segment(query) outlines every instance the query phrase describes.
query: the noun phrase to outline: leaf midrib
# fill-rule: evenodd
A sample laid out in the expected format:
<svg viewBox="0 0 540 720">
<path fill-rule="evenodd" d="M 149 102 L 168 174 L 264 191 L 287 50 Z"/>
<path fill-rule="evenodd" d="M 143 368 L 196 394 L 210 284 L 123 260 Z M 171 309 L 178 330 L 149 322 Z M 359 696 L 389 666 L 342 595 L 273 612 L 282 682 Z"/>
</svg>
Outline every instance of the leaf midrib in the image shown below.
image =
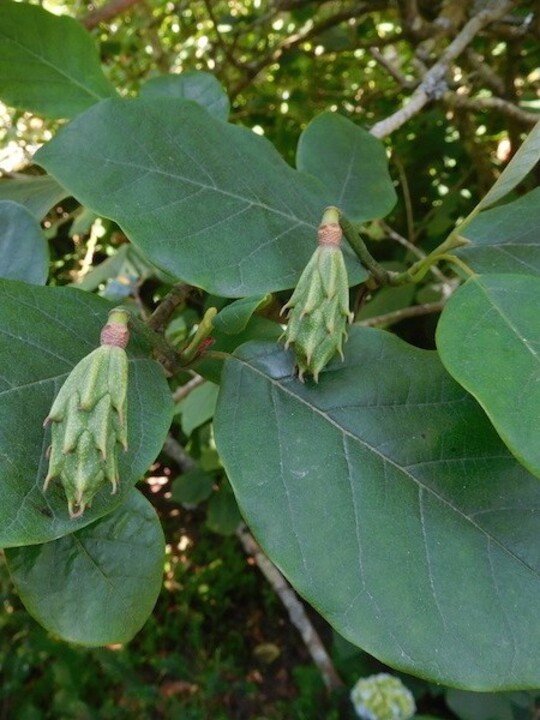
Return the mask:
<svg viewBox="0 0 540 720">
<path fill-rule="evenodd" d="M 471 525 L 487 539 L 496 545 L 540 581 L 540 574 L 532 567 L 505 546 L 496 538 L 475 522 L 471 517 L 466 515 L 446 499 L 429 486 L 423 483 L 394 460 L 388 457 L 362 439 L 342 427 L 322 410 L 312 405 L 304 399 L 289 390 L 282 384 L 242 358 L 235 357 L 234 361 L 241 363 L 244 367 L 252 371 L 293 399 L 299 402 L 333 426 L 343 435 L 360 444 L 377 456 L 384 462 L 386 462 L 417 485 L 418 489 L 426 492 L 435 498 L 441 503 L 446 506 L 459 517 Z"/>
</svg>

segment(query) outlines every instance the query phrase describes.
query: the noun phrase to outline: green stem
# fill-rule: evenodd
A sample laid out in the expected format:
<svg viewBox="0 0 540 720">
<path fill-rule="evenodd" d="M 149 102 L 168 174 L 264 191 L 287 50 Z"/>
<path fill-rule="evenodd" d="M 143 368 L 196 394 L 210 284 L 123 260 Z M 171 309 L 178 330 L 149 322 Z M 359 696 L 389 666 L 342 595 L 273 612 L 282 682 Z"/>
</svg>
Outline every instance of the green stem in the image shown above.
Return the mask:
<svg viewBox="0 0 540 720">
<path fill-rule="evenodd" d="M 181 354 L 177 352 L 173 346 L 160 334 L 151 328 L 137 317 L 129 306 L 118 306 L 111 312 L 127 312 L 129 315 L 129 323 L 139 335 L 143 337 L 145 341 L 163 357 L 166 368 L 173 374 L 184 368 L 185 364 Z"/>
<path fill-rule="evenodd" d="M 468 266 L 453 255 L 448 254 L 449 251 L 469 244 L 469 241 L 457 235 L 450 235 L 446 240 L 425 257 L 419 260 L 404 272 L 396 274 L 391 280 L 391 284 L 397 286 L 409 283 L 416 283 L 423 279 L 430 267 L 442 260 L 450 261 L 466 270 L 467 274 L 471 275 L 472 272 Z"/>
<path fill-rule="evenodd" d="M 350 220 L 340 212 L 339 222 L 346 239 L 364 267 L 368 270 L 379 285 L 385 285 L 392 284 L 392 278 L 394 274 L 388 271 L 377 262 L 370 253 L 360 235 L 358 230 Z"/>
<path fill-rule="evenodd" d="M 217 313 L 217 309 L 215 307 L 211 307 L 205 313 L 190 343 L 181 352 L 181 356 L 184 364 L 186 365 L 196 358 L 200 350 L 200 346 L 203 341 L 210 336 L 214 328 L 213 324 L 213 320 Z"/>
</svg>

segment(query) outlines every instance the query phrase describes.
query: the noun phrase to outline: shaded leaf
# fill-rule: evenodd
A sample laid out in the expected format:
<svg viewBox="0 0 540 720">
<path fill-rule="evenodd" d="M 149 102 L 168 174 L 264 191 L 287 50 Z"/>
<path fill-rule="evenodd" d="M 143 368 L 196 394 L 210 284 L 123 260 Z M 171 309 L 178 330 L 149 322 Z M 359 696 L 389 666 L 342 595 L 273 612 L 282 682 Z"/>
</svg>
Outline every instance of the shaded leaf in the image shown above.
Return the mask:
<svg viewBox="0 0 540 720">
<path fill-rule="evenodd" d="M 207 381 L 190 392 L 188 396 L 179 403 L 176 407 L 176 411 L 181 414 L 181 426 L 184 433 L 188 436 L 192 433 L 194 429 L 205 423 L 213 417 L 218 393 L 218 386 L 211 382 Z"/>
<path fill-rule="evenodd" d="M 52 482 L 45 494 L 42 489 L 47 467 L 46 450 L 50 442 L 50 428 L 44 430 L 42 424 L 61 385 L 75 364 L 99 344 L 99 333 L 112 306 L 102 299 L 72 288 L 44 288 L 6 280 L 0 283 L 0 547 L 46 542 L 77 530 L 118 507 L 125 499 L 131 487 L 143 474 L 161 449 L 172 419 L 172 402 L 169 389 L 160 366 L 146 358 L 136 337 L 132 337 L 127 349 L 130 357 L 128 399 L 128 451 L 120 454 L 120 486 L 117 494 L 111 495 L 108 485 L 99 491 L 92 505 L 79 520 L 70 519 L 63 489 L 59 482 Z"/>
<path fill-rule="evenodd" d="M 207 521 L 207 526 L 213 531 L 222 535 L 230 535 L 235 532 L 242 520 L 235 497 L 228 483 L 223 483 L 218 492 L 213 494 L 208 504 Z"/>
<path fill-rule="evenodd" d="M 39 176 L 23 176 L 11 179 L 0 179 L 0 200 L 12 200 L 24 206 L 37 220 L 41 220 L 48 212 L 52 208 L 69 194 L 52 178 L 46 175 Z"/>
<path fill-rule="evenodd" d="M 522 273 L 530 275 L 540 275 L 540 187 L 515 201 L 483 212 L 474 219 L 463 234 L 472 244 L 459 249 L 456 254 L 462 257 L 477 273 Z"/>
<path fill-rule="evenodd" d="M 266 294 L 242 298 L 231 303 L 222 309 L 213 320 L 213 326 L 219 331 L 229 334 L 238 334 L 244 330 L 253 314 L 260 308 L 268 304 L 271 299 L 271 295 Z"/>
<path fill-rule="evenodd" d="M 453 294 L 445 306 L 437 330 L 437 345 L 443 362 L 452 376 L 479 401 L 504 441 L 517 458 L 532 472 L 540 477 L 540 445 L 538 441 L 540 416 L 540 277 L 499 274 L 473 277 Z"/>
<path fill-rule="evenodd" d="M 213 475 L 199 468 L 195 468 L 182 474 L 173 481 L 171 489 L 171 499 L 179 503 L 185 503 L 190 505 L 197 504 L 205 500 L 211 495 L 215 481 Z"/>
<path fill-rule="evenodd" d="M 48 245 L 38 222 L 35 218 L 24 206 L 12 201 L 0 200 L 0 277 L 23 281 L 40 285 L 45 284 L 48 275 L 49 255 Z"/>
<path fill-rule="evenodd" d="M 216 442 L 244 518 L 267 553 L 297 589 L 340 634 L 391 666 L 446 684 L 484 690 L 540 685 L 539 569 L 540 486 L 506 450 L 478 405 L 447 373 L 434 353 L 414 348 L 386 332 L 354 326 L 345 349 L 345 362 L 335 361 L 321 374 L 319 385 L 301 383 L 291 375 L 293 358 L 273 343 L 248 343 L 226 364 L 214 423 Z M 240 397 L 250 399 L 239 411 Z"/>
<path fill-rule="evenodd" d="M 115 95 L 116 91 L 102 72 L 98 54 L 92 38 L 74 18 L 49 13 L 39 6 L 3 0 L 0 4 L 0 96 L 7 104 L 54 118 L 71 118 L 100 100 Z"/>
<path fill-rule="evenodd" d="M 147 81 L 142 87 L 140 93 L 141 97 L 176 97 L 195 101 L 215 117 L 222 120 L 228 120 L 230 105 L 228 96 L 219 82 L 212 74 L 202 71 L 187 71 L 180 74 L 172 74 L 155 77 Z"/>
<path fill-rule="evenodd" d="M 237 297 L 293 287 L 316 244 L 317 227 L 329 198 L 328 193 L 316 179 L 290 169 L 268 140 L 246 129 L 218 121 L 198 105 L 190 101 L 156 97 L 147 99 L 105 101 L 92 108 L 60 131 L 52 141 L 38 151 L 35 158 L 85 205 L 102 215 L 114 219 L 149 260 L 180 279 L 220 295 Z M 352 262 L 350 275 L 354 284 L 367 276 L 357 261 Z"/>
<path fill-rule="evenodd" d="M 388 162 L 384 145 L 367 131 L 342 116 L 332 112 L 327 112 L 319 115 L 309 123 L 299 139 L 296 162 L 298 169 L 317 177 L 328 189 L 329 204 L 336 205 L 353 221 L 358 223 L 387 215 L 395 204 L 397 198 L 388 170 Z"/>
<path fill-rule="evenodd" d="M 45 544 L 11 548 L 6 553 L 10 573 L 16 588 L 28 612 L 49 631 L 67 641 L 90 646 L 98 646 L 129 641 L 141 628 L 152 611 L 161 588 L 165 555 L 165 544 L 160 522 L 153 507 L 139 492 L 131 490 L 125 503 L 105 517 L 74 533 Z"/>
</svg>

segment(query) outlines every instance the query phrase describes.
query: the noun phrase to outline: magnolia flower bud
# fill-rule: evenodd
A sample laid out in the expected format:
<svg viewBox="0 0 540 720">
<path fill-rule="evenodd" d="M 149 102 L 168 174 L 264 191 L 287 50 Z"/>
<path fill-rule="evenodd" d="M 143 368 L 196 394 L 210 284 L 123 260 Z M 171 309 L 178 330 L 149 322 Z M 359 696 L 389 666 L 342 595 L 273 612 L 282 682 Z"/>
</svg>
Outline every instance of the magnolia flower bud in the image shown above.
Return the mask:
<svg viewBox="0 0 540 720">
<path fill-rule="evenodd" d="M 302 381 L 305 372 L 311 373 L 316 381 L 320 372 L 337 352 L 343 357 L 342 350 L 343 340 L 346 335 L 346 323 L 352 321 L 353 316 L 349 309 L 349 295 L 347 271 L 340 245 L 342 237 L 337 208 L 327 208 L 318 231 L 318 246 L 305 268 L 289 301 L 282 310 L 290 309 L 287 328 L 285 332 L 285 347 L 293 346 L 299 377 Z"/>
<path fill-rule="evenodd" d="M 82 359 L 73 369 L 66 379 L 54 401 L 44 425 L 52 424 L 51 431 L 52 441 L 48 451 L 49 467 L 44 483 L 44 491 L 54 477 L 61 481 L 66 494 L 70 516 L 74 518 L 81 516 L 103 484 L 108 480 L 112 486 L 112 493 L 116 492 L 119 479 L 117 450 L 119 445 L 127 450 L 126 407 L 128 372 L 128 360 L 124 349 L 129 337 L 127 326 L 128 315 L 125 311 L 113 310 L 101 334 L 101 346 Z"/>
<path fill-rule="evenodd" d="M 412 694 L 398 678 L 385 673 L 380 673 L 357 681 L 351 692 L 351 700 L 358 716 L 364 720 L 410 720 L 416 712 L 415 702 Z"/>
</svg>

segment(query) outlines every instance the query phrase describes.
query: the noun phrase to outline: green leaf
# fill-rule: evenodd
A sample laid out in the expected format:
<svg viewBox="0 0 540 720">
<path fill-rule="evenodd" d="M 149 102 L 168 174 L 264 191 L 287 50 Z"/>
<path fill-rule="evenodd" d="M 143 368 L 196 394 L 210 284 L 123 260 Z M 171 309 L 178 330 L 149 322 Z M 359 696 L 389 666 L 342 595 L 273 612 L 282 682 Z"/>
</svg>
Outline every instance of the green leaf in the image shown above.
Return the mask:
<svg viewBox="0 0 540 720">
<path fill-rule="evenodd" d="M 191 391 L 188 396 L 177 405 L 176 411 L 181 413 L 181 424 L 183 432 L 189 437 L 194 429 L 202 425 L 213 417 L 218 393 L 218 386 L 212 382 L 207 381 L 200 386 Z"/>
<path fill-rule="evenodd" d="M 230 105 L 228 96 L 218 80 L 212 74 L 202 71 L 188 71 L 181 74 L 172 74 L 151 78 L 141 88 L 140 95 L 147 98 L 164 97 L 173 97 L 193 100 L 203 107 L 212 115 L 218 119 L 226 121 L 229 115 Z"/>
<path fill-rule="evenodd" d="M 7 104 L 54 118 L 71 118 L 100 100 L 115 95 L 116 91 L 102 72 L 98 54 L 92 38 L 76 20 L 66 16 L 58 16 L 47 12 L 40 7 L 26 3 L 3 1 L 0 5 L 0 96 Z"/>
<path fill-rule="evenodd" d="M 171 499 L 179 503 L 185 503 L 191 505 L 195 505 L 207 499 L 212 493 L 215 480 L 213 475 L 199 468 L 194 469 L 183 473 L 173 481 L 171 489 Z"/>
<path fill-rule="evenodd" d="M 272 296 L 268 294 L 244 298 L 234 301 L 222 309 L 213 320 L 213 326 L 219 331 L 233 335 L 242 332 L 246 327 L 251 317 L 258 309 L 267 305 L 270 301 Z"/>
<path fill-rule="evenodd" d="M 0 179 L 0 200 L 11 200 L 25 206 L 30 213 L 38 220 L 42 219 L 52 207 L 69 195 L 53 178 L 46 175 L 39 176 L 23 176 L 12 179 Z"/>
<path fill-rule="evenodd" d="M 45 430 L 42 424 L 61 385 L 75 364 L 99 344 L 99 333 L 112 306 L 102 299 L 71 288 L 42 288 L 3 279 L 0 287 L 0 547 L 47 542 L 77 530 L 118 507 L 126 498 L 132 485 L 141 477 L 161 449 L 172 419 L 173 407 L 169 389 L 161 369 L 155 362 L 146 358 L 139 341 L 133 336 L 127 348 L 130 357 L 128 400 L 128 451 L 120 454 L 120 486 L 117 494 L 111 495 L 108 485 L 100 490 L 92 505 L 79 520 L 70 519 L 63 489 L 58 481 L 52 483 L 45 494 L 42 489 L 47 468 L 46 451 L 50 441 L 50 428 Z"/>
<path fill-rule="evenodd" d="M 86 205 L 101 215 L 114 219 L 150 261 L 182 280 L 222 296 L 237 297 L 293 287 L 316 245 L 317 228 L 329 198 L 328 193 L 316 179 L 291 169 L 267 140 L 246 129 L 221 122 L 192 101 L 156 97 L 151 99 L 109 100 L 95 106 L 61 130 L 53 140 L 37 152 L 35 159 Z M 367 275 L 355 260 L 349 274 L 352 283 L 359 282 Z"/>
<path fill-rule="evenodd" d="M 531 275 L 540 275 L 540 236 L 538 230 L 540 226 L 540 187 L 511 203 L 485 211 L 476 217 L 467 228 L 463 235 L 473 243 L 460 249 L 455 253 L 461 257 L 478 273 L 521 273 Z"/>
<path fill-rule="evenodd" d="M 226 362 L 214 425 L 217 446 L 244 517 L 266 552 L 296 588 L 342 636 L 393 667 L 449 685 L 485 690 L 540 686 L 540 588 L 538 538 L 540 512 L 540 486 L 506 450 L 479 406 L 446 372 L 434 352 L 413 348 L 387 332 L 353 326 L 345 351 L 345 362 L 335 361 L 321 375 L 319 384 L 302 383 L 292 376 L 293 356 L 271 343 L 248 343 Z"/>
<path fill-rule="evenodd" d="M 296 163 L 299 170 L 317 177 L 328 189 L 329 204 L 337 205 L 352 221 L 359 223 L 386 216 L 396 203 L 396 194 L 388 170 L 388 162 L 384 145 L 367 131 L 334 112 L 325 112 L 313 119 L 303 132 L 298 143 Z"/>
<path fill-rule="evenodd" d="M 45 284 L 48 274 L 49 256 L 48 245 L 38 222 L 35 218 L 24 206 L 12 201 L 0 200 L 0 277 L 21 280 L 39 285 Z"/>
<path fill-rule="evenodd" d="M 161 588 L 165 555 L 165 544 L 160 522 L 153 507 L 138 491 L 131 490 L 125 503 L 104 518 L 60 539 L 40 545 L 12 548 L 6 552 L 9 570 L 16 588 L 28 612 L 49 631 L 67 641 L 85 645 L 94 646 L 128 642 L 141 628 L 152 611 Z"/>
<path fill-rule="evenodd" d="M 222 535 L 231 535 L 235 532 L 242 520 L 235 497 L 228 483 L 224 483 L 220 488 L 218 492 L 213 494 L 208 504 L 207 521 L 207 525 L 212 531 Z"/>
<path fill-rule="evenodd" d="M 437 330 L 437 345 L 443 362 L 452 376 L 479 401 L 503 440 L 518 459 L 532 472 L 540 477 L 540 445 L 538 438 L 540 417 L 540 277 L 499 274 L 473 277 L 452 295 L 444 309 Z"/>
</svg>

